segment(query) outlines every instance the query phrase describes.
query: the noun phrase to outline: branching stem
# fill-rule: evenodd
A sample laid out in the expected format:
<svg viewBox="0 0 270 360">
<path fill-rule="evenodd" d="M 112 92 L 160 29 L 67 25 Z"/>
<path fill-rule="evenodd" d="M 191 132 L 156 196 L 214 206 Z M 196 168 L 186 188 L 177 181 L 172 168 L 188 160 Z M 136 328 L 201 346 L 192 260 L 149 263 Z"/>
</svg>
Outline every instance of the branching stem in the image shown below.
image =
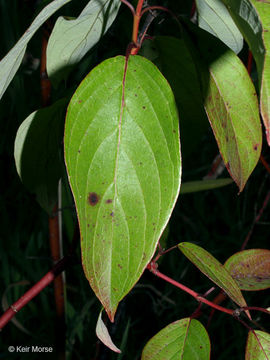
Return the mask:
<svg viewBox="0 0 270 360">
<path fill-rule="evenodd" d="M 155 262 L 151 262 L 148 266 L 147 269 L 154 274 L 160 278 L 184 291 L 193 297 L 198 301 L 206 304 L 210 306 L 215 309 L 233 316 L 235 315 L 235 310 L 229 309 L 218 305 L 206 299 L 202 296 L 201 296 L 196 292 L 182 284 L 178 282 L 163 274 L 158 270 L 157 269 L 157 265 Z"/>
</svg>

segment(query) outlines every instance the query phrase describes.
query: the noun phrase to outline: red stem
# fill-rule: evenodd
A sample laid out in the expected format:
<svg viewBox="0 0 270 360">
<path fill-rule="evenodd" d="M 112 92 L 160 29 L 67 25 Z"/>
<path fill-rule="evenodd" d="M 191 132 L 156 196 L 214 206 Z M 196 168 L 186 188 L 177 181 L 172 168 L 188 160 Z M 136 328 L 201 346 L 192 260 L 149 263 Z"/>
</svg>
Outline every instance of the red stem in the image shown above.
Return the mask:
<svg viewBox="0 0 270 360">
<path fill-rule="evenodd" d="M 240 309 L 247 310 L 253 310 L 263 312 L 269 315 L 270 315 L 270 311 L 267 310 L 267 309 L 259 307 L 251 306 L 245 306 L 247 307 L 243 307 Z"/>
<path fill-rule="evenodd" d="M 133 43 L 137 45 L 138 39 L 139 24 L 140 22 L 141 16 L 141 12 L 144 1 L 145 0 L 139 0 L 137 6 L 135 14 L 134 13 L 133 30 L 132 39 Z"/>
<path fill-rule="evenodd" d="M 0 318 L 0 331 L 21 309 L 37 295 L 57 277 L 63 270 L 67 268 L 67 265 L 71 264 L 72 258 L 69 254 L 62 259 L 43 277 L 30 289 L 8 308 Z"/>
<path fill-rule="evenodd" d="M 178 20 L 177 16 L 171 11 L 167 8 L 162 6 L 150 6 L 146 8 L 142 11 L 141 16 L 143 16 L 147 11 L 154 10 L 161 10 L 167 12 L 174 18 Z"/>
<path fill-rule="evenodd" d="M 261 154 L 260 159 L 260 160 L 263 165 L 269 174 L 270 174 L 270 166 L 269 165 L 263 156 Z"/>
<path fill-rule="evenodd" d="M 233 316 L 235 311 L 234 310 L 225 308 L 214 303 L 208 300 L 201 296 L 196 292 L 182 284 L 174 280 L 163 274 L 159 271 L 157 269 L 157 264 L 156 264 L 152 262 L 148 265 L 147 269 L 160 278 L 173 285 L 179 288 L 189 294 L 193 297 L 198 301 L 206 304 L 212 307 L 213 308 Z"/>
<path fill-rule="evenodd" d="M 135 16 L 135 11 L 133 6 L 126 0 L 119 0 L 126 5 L 127 6 L 128 6 L 131 11 L 133 16 Z"/>
<path fill-rule="evenodd" d="M 251 52 L 249 49 L 248 58 L 247 66 L 247 70 L 250 76 L 252 68 L 253 57 Z"/>
</svg>

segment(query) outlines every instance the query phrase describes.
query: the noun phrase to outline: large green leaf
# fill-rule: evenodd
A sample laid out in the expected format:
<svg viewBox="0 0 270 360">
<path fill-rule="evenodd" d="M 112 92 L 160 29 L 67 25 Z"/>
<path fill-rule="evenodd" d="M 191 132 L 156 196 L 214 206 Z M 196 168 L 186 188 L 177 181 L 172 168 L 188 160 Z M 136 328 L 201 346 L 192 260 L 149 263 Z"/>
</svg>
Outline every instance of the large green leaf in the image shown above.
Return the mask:
<svg viewBox="0 0 270 360">
<path fill-rule="evenodd" d="M 259 159 L 261 151 L 262 141 L 261 127 L 259 114 L 258 103 L 255 89 L 243 64 L 233 51 L 224 48 L 224 52 L 215 57 L 209 57 L 209 79 L 205 80 L 206 89 L 205 100 L 205 108 L 223 159 L 228 171 L 238 186 L 241 192 Z"/>
<path fill-rule="evenodd" d="M 227 7 L 248 44 L 256 61 L 260 86 L 260 101 L 261 113 L 266 130 L 266 135 L 269 146 L 270 144 L 270 0 L 242 0 L 238 1 L 230 0 L 222 0 Z"/>
<path fill-rule="evenodd" d="M 245 359 L 246 360 L 270 360 L 270 334 L 263 331 L 257 330 L 255 330 L 254 333 L 251 331 L 249 331 L 246 348 Z M 255 332 L 256 336 L 254 334 Z"/>
<path fill-rule="evenodd" d="M 63 17 L 59 17 L 50 36 L 47 49 L 47 67 L 48 75 L 51 77 L 55 84 L 57 84 L 64 78 L 66 73 L 71 69 L 73 65 L 80 61 L 87 52 L 94 46 L 110 27 L 116 16 L 121 3 L 119 0 L 91 0 L 83 10 L 77 19 L 69 20 Z"/>
<path fill-rule="evenodd" d="M 236 53 L 240 52 L 243 46 L 243 38 L 241 33 L 235 24 L 230 14 L 225 6 L 221 0 L 196 0 L 196 5 L 198 13 L 198 23 L 201 28 L 209 32 L 214 35 L 222 41 Z"/>
<path fill-rule="evenodd" d="M 83 266 L 87 279 L 112 320 L 119 302 L 130 290 L 138 280 L 154 253 L 159 238 L 167 223 L 179 192 L 181 172 L 178 117 L 174 97 L 169 85 L 156 67 L 149 61 L 139 56 L 130 56 L 127 63 L 123 55 L 107 60 L 96 67 L 84 80 L 73 96 L 67 112 L 65 132 L 65 159 L 71 186 L 75 200 L 80 227 Z"/>
<path fill-rule="evenodd" d="M 1 61 L 0 64 L 0 100 L 8 86 L 12 80 L 18 69 L 21 63 L 28 43 L 32 37 L 45 21 L 60 8 L 71 0 L 55 0 L 45 7 L 35 19 L 31 25 L 20 39 L 15 45 Z"/>
<path fill-rule="evenodd" d="M 178 247 L 183 253 L 196 267 L 224 291 L 235 303 L 242 307 L 247 306 L 240 289 L 235 281 L 230 274 L 221 263 L 205 250 L 199 246 L 191 243 L 183 242 L 178 245 Z"/>
<path fill-rule="evenodd" d="M 241 290 L 250 290 L 248 291 L 262 290 L 270 287 L 270 250 L 262 249 L 249 249 L 237 253 L 233 255 L 225 262 L 224 266 L 229 272 L 233 278 L 234 278 Z"/>
<path fill-rule="evenodd" d="M 142 355 L 141 360 L 192 360 L 210 360 L 210 341 L 207 332 L 201 323 L 197 320 L 189 318 L 185 318 L 174 322 L 167 326 L 154 336 L 145 346 Z"/>
<path fill-rule="evenodd" d="M 29 115 L 22 123 L 19 128 L 16 135 L 14 153 L 17 171 L 24 185 L 32 192 L 36 194 L 38 202 L 46 211 L 50 213 L 57 200 L 57 195 L 58 183 L 61 175 L 62 167 L 62 159 L 60 155 L 60 150 L 63 134 L 64 117 L 67 100 L 63 99 L 56 102 L 50 107 L 38 110 Z"/>
</svg>

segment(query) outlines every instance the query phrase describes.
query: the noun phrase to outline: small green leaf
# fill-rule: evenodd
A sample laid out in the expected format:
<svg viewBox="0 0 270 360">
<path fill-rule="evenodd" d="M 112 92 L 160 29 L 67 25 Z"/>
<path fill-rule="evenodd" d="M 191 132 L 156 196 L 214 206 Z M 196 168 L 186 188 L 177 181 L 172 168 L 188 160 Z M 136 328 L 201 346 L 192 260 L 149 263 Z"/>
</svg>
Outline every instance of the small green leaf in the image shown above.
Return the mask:
<svg viewBox="0 0 270 360">
<path fill-rule="evenodd" d="M 224 267 L 226 268 L 237 283 L 241 290 L 246 290 L 251 291 L 262 290 L 270 287 L 270 251 L 263 249 L 249 249 L 237 253 L 233 255 L 225 262 Z"/>
<path fill-rule="evenodd" d="M 243 0 L 239 1 L 229 0 L 222 0 L 227 7 L 239 29 L 247 42 L 256 62 L 260 86 L 260 100 L 261 114 L 265 125 L 268 144 L 270 147 L 270 4 L 269 0 Z"/>
<path fill-rule="evenodd" d="M 244 66 L 240 59 L 235 55 L 233 51 L 224 48 L 224 52 L 219 54 L 215 59 L 211 58 L 209 65 L 209 80 L 204 81 L 207 88 L 205 99 L 205 108 L 223 159 L 228 171 L 238 186 L 241 192 L 259 159 L 261 151 L 262 139 L 261 126 L 256 91 Z"/>
<path fill-rule="evenodd" d="M 34 192 L 40 205 L 49 213 L 50 213 L 57 200 L 57 195 L 58 183 L 61 175 L 62 165 L 62 160 L 60 154 L 60 149 L 63 136 L 64 113 L 67 102 L 66 98 L 54 103 L 52 106 L 46 108 L 37 110 L 31 114 L 23 121 L 18 130 L 15 141 L 14 155 L 17 171 L 23 183 L 30 192 Z"/>
<path fill-rule="evenodd" d="M 194 181 L 182 183 L 181 188 L 181 192 L 180 190 L 181 195 L 184 194 L 191 193 L 219 188 L 228 185 L 232 183 L 234 181 L 230 178 L 219 178 L 221 179 L 202 180 L 198 181 Z"/>
<path fill-rule="evenodd" d="M 58 18 L 48 42 L 47 53 L 47 69 L 49 77 L 53 80 L 55 85 L 56 85 L 66 76 L 67 72 L 71 70 L 72 66 L 79 62 L 83 57 L 100 39 L 106 32 L 111 25 L 115 18 L 121 3 L 119 0 L 91 0 L 86 6 L 77 19 L 68 20 L 62 16 Z"/>
<path fill-rule="evenodd" d="M 238 29 L 226 7 L 224 5 L 221 0 L 196 0 L 196 5 L 198 13 L 198 23 L 201 28 L 207 31 L 212 34 L 218 38 L 222 41 L 237 54 L 240 52 L 243 46 L 243 38 L 241 33 Z"/>
<path fill-rule="evenodd" d="M 107 328 L 102 319 L 102 310 L 101 310 L 99 315 L 96 327 L 96 334 L 100 341 L 106 346 L 113 351 L 117 353 L 121 353 L 121 351 L 120 349 L 116 347 L 111 338 Z"/>
<path fill-rule="evenodd" d="M 215 259 L 212 255 L 202 248 L 192 243 L 182 242 L 178 246 L 183 253 L 196 267 L 218 286 L 237 304 L 241 307 L 247 306 L 240 289 L 235 281 L 230 274 L 219 261 Z"/>
<path fill-rule="evenodd" d="M 21 63 L 28 43 L 32 37 L 45 21 L 60 8 L 71 0 L 55 0 L 45 7 L 35 19 L 31 25 L 20 39 L 4 58 L 0 61 L 0 100 L 8 86 L 12 80 L 18 69 Z"/>
<path fill-rule="evenodd" d="M 172 323 L 164 328 L 151 339 L 146 345 L 143 350 L 141 360 L 166 360 L 170 359 L 174 360 L 178 359 L 185 360 L 210 360 L 210 341 L 207 332 L 201 323 L 197 320 L 189 318 L 185 318 Z"/>
<path fill-rule="evenodd" d="M 119 302 L 136 283 L 154 254 L 158 241 L 168 221 L 179 193 L 181 170 L 178 115 L 172 91 L 167 82 L 157 68 L 149 61 L 139 56 L 130 56 L 127 62 L 125 57 L 119 56 L 103 62 L 90 72 L 76 91 L 70 103 L 67 113 L 65 131 L 65 159 L 71 186 L 75 201 L 80 226 L 83 268 L 91 286 L 112 320 Z"/>
<path fill-rule="evenodd" d="M 245 360 L 269 360 L 270 358 L 270 334 L 259 330 L 255 330 L 254 333 L 251 331 L 249 331 L 246 347 Z"/>
</svg>

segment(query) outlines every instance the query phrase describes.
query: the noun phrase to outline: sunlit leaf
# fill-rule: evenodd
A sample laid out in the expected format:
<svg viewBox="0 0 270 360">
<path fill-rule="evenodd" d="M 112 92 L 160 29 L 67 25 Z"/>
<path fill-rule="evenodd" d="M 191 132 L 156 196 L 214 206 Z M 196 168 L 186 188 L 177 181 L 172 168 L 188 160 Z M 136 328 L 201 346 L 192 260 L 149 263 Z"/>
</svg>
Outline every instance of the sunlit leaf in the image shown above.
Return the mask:
<svg viewBox="0 0 270 360">
<path fill-rule="evenodd" d="M 57 195 L 58 183 L 61 175 L 62 167 L 62 159 L 60 155 L 60 149 L 63 136 L 63 130 L 65 111 L 67 100 L 63 99 L 56 102 L 50 107 L 38 110 L 29 115 L 22 123 L 18 129 L 15 141 L 14 155 L 17 171 L 23 183 L 29 191 L 36 194 L 38 202 L 46 211 L 50 213 L 57 200 Z"/>
<path fill-rule="evenodd" d="M 235 281 L 230 274 L 220 262 L 216 259 L 208 252 L 199 246 L 191 243 L 183 242 L 178 245 L 178 247 L 183 253 L 196 267 L 218 286 L 237 304 L 242 307 L 247 306 L 240 289 Z"/>
<path fill-rule="evenodd" d="M 221 179 L 201 180 L 197 181 L 185 182 L 181 184 L 181 189 L 180 193 L 182 194 L 191 193 L 219 188 L 228 185 L 232 183 L 234 181 L 230 178 L 219 178 Z"/>
<path fill-rule="evenodd" d="M 59 17 L 50 36 L 47 49 L 47 69 L 49 77 L 57 84 L 64 78 L 68 71 L 70 71 L 73 65 L 79 62 L 83 57 L 100 39 L 106 32 L 111 25 L 115 18 L 121 3 L 119 0 L 91 0 L 86 6 L 77 19 L 69 20 L 63 17 Z"/>
<path fill-rule="evenodd" d="M 12 80 L 18 69 L 21 63 L 28 43 L 32 37 L 45 21 L 60 8 L 71 0 L 55 0 L 45 7 L 35 19 L 31 25 L 20 39 L 4 58 L 0 61 L 0 100 L 8 86 Z"/>
<path fill-rule="evenodd" d="M 249 332 L 246 347 L 245 360 L 269 360 L 270 358 L 270 334 L 267 333 L 263 331 L 258 330 L 254 330 L 255 334 L 251 331 Z"/>
<path fill-rule="evenodd" d="M 83 266 L 87 278 L 112 321 L 119 302 L 130 290 L 138 280 L 154 253 L 158 241 L 169 219 L 179 192 L 181 172 L 178 117 L 174 97 L 169 85 L 157 68 L 149 61 L 139 56 L 130 56 L 127 63 L 122 55 L 105 61 L 92 70 L 76 91 L 70 103 L 67 114 L 65 132 L 65 159 L 71 186 L 75 200 L 80 227 Z"/>
<path fill-rule="evenodd" d="M 102 309 L 99 315 L 96 327 L 96 334 L 97 336 L 103 344 L 107 346 L 108 348 L 117 353 L 121 353 L 121 351 L 120 349 L 116 347 L 111 338 L 107 328 L 102 319 Z"/>
<path fill-rule="evenodd" d="M 172 323 L 164 328 L 149 341 L 144 348 L 142 355 L 141 360 L 166 360 L 170 359 L 174 360 L 178 359 L 185 360 L 206 360 L 210 359 L 210 341 L 207 332 L 201 323 L 197 320 L 189 318 L 186 318 Z"/>
<path fill-rule="evenodd" d="M 217 37 L 222 41 L 236 53 L 238 54 L 241 50 L 243 46 L 243 38 L 240 31 L 235 24 L 230 14 L 227 9 L 224 5 L 221 0 L 196 0 L 196 5 L 198 13 L 198 23 L 201 28 L 209 32 Z"/>
<path fill-rule="evenodd" d="M 241 290 L 248 290 L 253 291 L 258 290 L 262 290 L 270 287 L 270 251 L 263 249 L 249 249 L 237 253 L 231 256 L 224 265 L 225 269 L 226 268 L 237 283 Z"/>
<path fill-rule="evenodd" d="M 227 7 L 248 44 L 256 61 L 260 86 L 260 104 L 262 116 L 266 130 L 266 135 L 269 146 L 270 144 L 270 4 L 269 0 L 242 0 L 238 1 L 230 0 L 222 0 Z"/>
</svg>

